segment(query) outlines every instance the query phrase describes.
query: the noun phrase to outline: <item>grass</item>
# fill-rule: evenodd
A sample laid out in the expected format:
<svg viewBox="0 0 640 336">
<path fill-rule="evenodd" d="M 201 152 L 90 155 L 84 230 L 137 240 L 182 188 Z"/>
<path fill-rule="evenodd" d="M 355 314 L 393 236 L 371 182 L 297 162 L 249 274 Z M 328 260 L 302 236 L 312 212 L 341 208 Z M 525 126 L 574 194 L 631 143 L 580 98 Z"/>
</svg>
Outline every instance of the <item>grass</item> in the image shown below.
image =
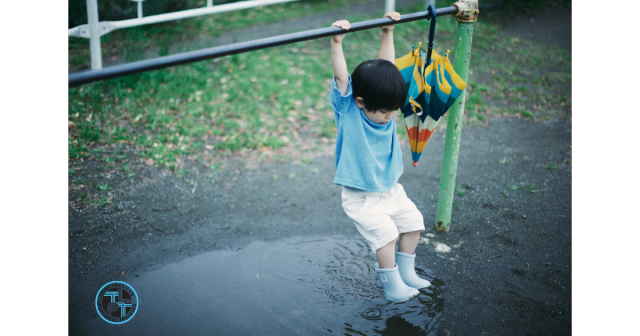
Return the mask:
<svg viewBox="0 0 640 336">
<path fill-rule="evenodd" d="M 527 190 L 528 188 L 529 192 L 536 194 L 540 193 L 542 191 L 535 185 L 537 184 L 531 184 L 527 185 Z"/>
<path fill-rule="evenodd" d="M 329 52 L 323 41 L 309 41 L 286 46 L 245 53 L 173 68 L 143 73 L 69 89 L 69 119 L 76 125 L 70 129 L 69 148 L 69 159 L 86 158 L 92 155 L 101 155 L 102 159 L 115 161 L 113 155 L 92 152 L 98 145 L 125 144 L 133 145 L 141 158 L 155 166 L 168 168 L 183 176 L 188 175 L 186 163 L 198 164 L 210 168 L 218 159 L 245 150 L 277 149 L 286 146 L 301 146 L 300 134 L 304 134 L 311 148 L 314 140 L 329 144 L 336 135 L 335 123 L 327 95 L 332 73 Z M 377 29 L 349 35 L 344 43 L 348 63 L 351 69 L 364 60 L 376 57 L 381 34 Z M 396 43 L 406 51 L 415 42 L 398 38 Z M 406 28 L 411 35 L 418 34 L 418 23 Z M 448 30 L 453 31 L 454 21 L 450 20 Z M 404 125 L 399 123 L 399 131 L 404 133 Z M 448 26 L 443 22 L 443 30 Z"/>
<path fill-rule="evenodd" d="M 502 192 L 503 197 L 508 198 L 509 194 L 508 190 L 513 191 L 522 190 L 526 190 L 532 193 L 537 194 L 542 192 L 542 190 L 535 184 L 529 184 L 522 182 L 520 183 L 510 183 L 506 185 L 505 189 L 507 189 Z"/>
<path fill-rule="evenodd" d="M 517 156 L 514 155 L 510 157 L 504 157 L 498 160 L 498 163 L 508 165 L 506 164 L 511 164 L 513 161 L 517 159 Z"/>
<path fill-rule="evenodd" d="M 111 189 L 108 183 L 104 183 L 102 184 L 97 184 L 96 187 L 97 190 L 106 191 Z"/>
<path fill-rule="evenodd" d="M 194 185 L 198 170 L 203 170 L 208 178 L 215 178 L 225 169 L 224 158 L 251 153 L 273 153 L 286 148 L 297 148 L 302 164 L 310 164 L 319 145 L 331 145 L 335 138 L 336 130 L 328 95 L 332 74 L 327 38 L 266 49 L 98 82 L 69 89 L 68 116 L 70 123 L 68 145 L 70 177 L 83 174 L 82 168 L 92 157 L 98 160 L 101 175 L 115 169 L 128 179 L 137 176 L 132 167 L 142 164 L 168 169 Z M 475 27 L 467 92 L 466 122 L 483 124 L 492 116 L 514 116 L 539 120 L 551 118 L 570 118 L 571 102 L 571 58 L 568 52 L 521 39 L 505 39 L 496 26 L 481 20 Z M 165 53 L 169 52 L 168 42 L 218 34 L 223 30 L 234 29 L 281 20 L 285 17 L 296 17 L 346 4 L 345 0 L 325 2 L 301 2 L 272 6 L 113 32 L 103 37 L 105 55 L 120 47 L 131 61 L 141 56 L 135 48 L 148 48 L 166 43 Z M 365 60 L 377 57 L 381 35 L 378 29 L 348 34 L 343 43 L 349 71 Z M 426 41 L 427 32 L 425 22 L 417 21 L 395 26 L 396 55 L 400 57 L 411 49 L 411 45 Z M 451 50 L 453 59 L 457 23 L 452 18 L 444 17 L 438 20 L 435 45 L 437 51 Z M 88 48 L 88 40 L 70 39 L 70 63 L 81 63 L 82 48 Z M 398 117 L 398 136 L 405 140 L 406 134 L 402 118 Z M 100 196 L 91 204 L 107 204 L 107 198 Z M 515 156 L 501 159 L 499 163 L 508 164 L 515 160 Z M 352 23 L 371 18 L 351 16 Z M 423 10 L 422 4 L 402 12 Z M 287 159 L 287 155 L 273 154 L 273 158 Z M 451 5 L 438 0 L 438 7 Z"/>
<path fill-rule="evenodd" d="M 461 197 L 465 197 L 464 196 L 466 193 L 466 188 L 460 185 L 458 185 L 456 190 L 457 194 Z"/>
<path fill-rule="evenodd" d="M 76 203 L 81 206 L 86 205 L 84 206 L 99 208 L 108 206 L 112 204 L 112 197 L 103 194 L 97 195 L 93 195 L 89 193 L 82 193 L 79 197 L 78 201 Z"/>
<path fill-rule="evenodd" d="M 558 6 L 569 6 L 571 1 L 546 1 L 511 1 L 505 4 L 498 10 L 486 11 L 481 13 L 475 27 L 470 71 L 467 104 L 469 112 L 468 117 L 469 121 L 482 123 L 490 116 L 502 116 L 517 117 L 535 120 L 571 119 L 571 56 L 568 51 L 543 45 L 536 42 L 518 38 L 504 38 L 504 34 L 494 25 L 487 22 L 499 22 L 512 13 L 520 13 Z"/>
<path fill-rule="evenodd" d="M 519 186 L 515 184 L 508 184 L 507 187 L 507 189 L 514 191 L 518 190 L 519 188 Z"/>
<path fill-rule="evenodd" d="M 225 168 L 225 164 L 218 162 L 214 162 L 209 166 L 209 170 L 207 174 L 207 177 L 211 179 L 215 179 L 220 173 L 224 172 Z"/>
</svg>

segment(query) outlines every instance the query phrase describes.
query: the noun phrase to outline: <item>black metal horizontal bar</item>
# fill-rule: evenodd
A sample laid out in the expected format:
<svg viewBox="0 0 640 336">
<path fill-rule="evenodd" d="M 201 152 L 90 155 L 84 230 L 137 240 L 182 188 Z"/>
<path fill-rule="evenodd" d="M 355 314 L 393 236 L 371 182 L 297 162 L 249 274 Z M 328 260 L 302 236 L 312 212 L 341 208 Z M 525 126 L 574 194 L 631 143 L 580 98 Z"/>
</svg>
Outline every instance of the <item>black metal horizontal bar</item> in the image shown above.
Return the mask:
<svg viewBox="0 0 640 336">
<path fill-rule="evenodd" d="M 429 18 L 429 10 L 402 15 L 399 21 L 394 21 L 389 18 L 382 18 L 353 23 L 348 31 L 337 27 L 329 27 L 276 36 L 244 42 L 208 48 L 150 59 L 113 66 L 101 69 L 75 73 L 68 76 L 68 83 L 70 87 L 116 77 L 188 63 L 261 49 L 340 34 L 354 32 L 388 25 L 392 23 L 397 24 Z M 451 15 L 457 13 L 457 8 L 453 6 L 436 9 L 436 16 Z"/>
</svg>

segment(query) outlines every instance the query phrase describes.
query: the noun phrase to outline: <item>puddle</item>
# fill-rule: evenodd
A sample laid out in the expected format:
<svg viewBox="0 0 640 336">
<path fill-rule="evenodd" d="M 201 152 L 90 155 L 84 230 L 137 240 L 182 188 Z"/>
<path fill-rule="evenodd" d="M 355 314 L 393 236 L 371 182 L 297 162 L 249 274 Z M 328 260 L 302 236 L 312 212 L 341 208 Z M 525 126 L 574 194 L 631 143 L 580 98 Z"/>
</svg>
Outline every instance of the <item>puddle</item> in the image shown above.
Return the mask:
<svg viewBox="0 0 640 336">
<path fill-rule="evenodd" d="M 436 335 L 444 303 L 440 295 L 444 287 L 443 281 L 435 278 L 429 269 L 416 265 L 417 273 L 432 282 L 432 286 L 422 290 L 419 296 L 405 303 L 394 303 L 386 301 L 373 266 L 375 258 L 363 240 L 331 237 L 319 239 L 292 238 L 273 242 L 254 242 L 239 251 L 214 251 L 144 274 L 127 282 L 136 289 L 139 299 L 139 307 L 135 317 L 125 324 L 111 325 L 97 317 L 88 322 L 88 335 L 175 335 L 179 334 L 200 335 L 286 335 L 290 334 L 385 335 Z"/>
</svg>

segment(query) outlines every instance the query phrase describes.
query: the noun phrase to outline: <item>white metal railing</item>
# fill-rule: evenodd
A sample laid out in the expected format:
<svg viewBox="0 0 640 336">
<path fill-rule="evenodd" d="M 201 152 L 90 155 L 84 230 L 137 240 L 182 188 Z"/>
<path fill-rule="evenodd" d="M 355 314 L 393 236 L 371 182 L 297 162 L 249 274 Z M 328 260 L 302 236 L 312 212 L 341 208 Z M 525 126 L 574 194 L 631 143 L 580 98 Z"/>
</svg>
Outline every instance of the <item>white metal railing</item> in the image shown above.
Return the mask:
<svg viewBox="0 0 640 336">
<path fill-rule="evenodd" d="M 81 25 L 68 30 L 68 36 L 87 38 L 91 39 L 90 40 L 91 70 L 102 69 L 102 60 L 101 53 L 100 36 L 104 35 L 115 30 L 120 29 L 181 19 L 213 14 L 257 7 L 289 2 L 299 1 L 301 0 L 251 0 L 221 5 L 213 6 L 213 0 L 207 0 L 207 7 L 143 17 L 142 0 L 130 0 L 137 2 L 138 10 L 138 17 L 134 19 L 123 20 L 119 21 L 106 21 L 100 22 L 98 16 L 98 11 L 97 0 L 86 0 L 87 4 L 88 24 Z"/>
<path fill-rule="evenodd" d="M 212 0 L 207 0 L 207 7 L 143 17 L 143 0 L 129 0 L 137 3 L 137 18 L 118 21 L 99 21 L 98 12 L 97 0 L 86 0 L 87 4 L 88 24 L 81 25 L 68 30 L 68 36 L 74 37 L 89 38 L 90 42 L 91 70 L 102 69 L 102 62 L 100 37 L 115 30 L 150 24 L 219 13 L 264 6 L 281 3 L 292 2 L 301 0 L 250 0 L 227 4 L 214 6 Z M 395 0 L 385 0 L 385 13 L 395 10 Z M 425 0 L 425 8 L 431 3 L 435 3 L 435 0 Z"/>
</svg>

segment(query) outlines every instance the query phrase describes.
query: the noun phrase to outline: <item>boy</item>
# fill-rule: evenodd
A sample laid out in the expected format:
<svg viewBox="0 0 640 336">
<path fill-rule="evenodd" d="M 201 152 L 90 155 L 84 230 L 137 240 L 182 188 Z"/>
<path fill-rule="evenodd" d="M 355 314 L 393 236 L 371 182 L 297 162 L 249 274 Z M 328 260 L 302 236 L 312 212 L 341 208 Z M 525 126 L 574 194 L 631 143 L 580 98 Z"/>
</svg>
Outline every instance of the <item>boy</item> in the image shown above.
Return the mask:
<svg viewBox="0 0 640 336">
<path fill-rule="evenodd" d="M 376 255 L 378 263 L 374 264 L 387 300 L 397 302 L 404 302 L 418 295 L 418 289 L 430 286 L 430 282 L 417 276 L 414 267 L 415 256 L 414 252 L 420 236 L 420 232 L 424 230 L 423 217 L 414 204 L 407 197 L 402 186 L 397 182 L 403 171 L 401 150 L 399 145 L 393 113 L 404 104 L 406 97 L 406 88 L 400 73 L 394 64 L 395 56 L 393 41 L 393 25 L 382 27 L 382 41 L 378 59 L 362 62 L 349 77 L 342 47 L 343 34 L 333 36 L 331 42 L 331 55 L 334 73 L 334 80 L 330 95 L 338 130 L 336 148 L 336 176 L 333 183 L 342 186 L 342 205 L 347 215 L 351 218 Z M 347 20 L 338 20 L 331 25 L 347 30 L 351 27 Z M 400 14 L 395 11 L 384 15 L 396 21 L 400 19 Z M 399 236 L 398 251 L 395 251 L 395 243 Z"/>
</svg>

